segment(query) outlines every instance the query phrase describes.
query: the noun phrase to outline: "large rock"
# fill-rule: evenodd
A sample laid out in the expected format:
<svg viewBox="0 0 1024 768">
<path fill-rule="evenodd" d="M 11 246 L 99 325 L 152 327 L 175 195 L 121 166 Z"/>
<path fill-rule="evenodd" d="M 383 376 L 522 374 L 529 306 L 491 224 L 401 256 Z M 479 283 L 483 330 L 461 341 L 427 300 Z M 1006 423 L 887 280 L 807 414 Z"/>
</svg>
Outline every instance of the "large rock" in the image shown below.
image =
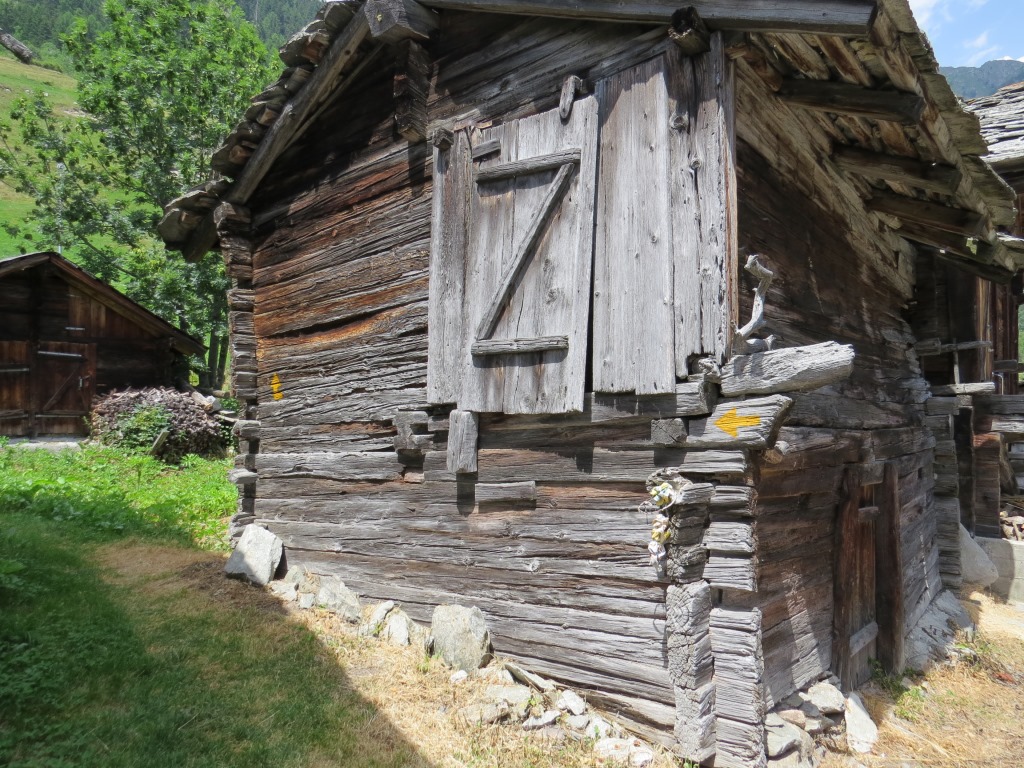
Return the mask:
<svg viewBox="0 0 1024 768">
<path fill-rule="evenodd" d="M 431 629 L 434 653 L 440 656 L 450 666 L 468 671 L 473 671 L 487 664 L 491 657 L 491 644 L 489 631 L 483 613 L 476 607 L 469 608 L 452 605 L 442 605 L 435 608 L 432 618 Z"/>
<path fill-rule="evenodd" d="M 245 579 L 255 584 L 265 586 L 272 581 L 283 556 L 283 542 L 275 535 L 269 531 L 256 525 L 247 525 L 238 543 L 225 565 L 225 572 L 229 577 Z"/>
<path fill-rule="evenodd" d="M 394 601 L 385 601 L 374 606 L 366 617 L 360 624 L 358 630 L 358 635 L 376 637 L 383 631 L 385 621 L 389 613 L 396 608 Z"/>
<path fill-rule="evenodd" d="M 948 658 L 950 650 L 956 642 L 956 630 L 973 630 L 973 623 L 963 607 L 953 594 L 944 590 L 932 603 L 908 635 L 906 646 L 906 666 L 911 669 L 923 671 L 929 668 L 934 661 L 941 661 Z"/>
<path fill-rule="evenodd" d="M 988 587 L 999 579 L 998 570 L 986 551 L 975 541 L 964 527 L 960 525 L 961 571 L 964 582 L 984 587 Z"/>
<path fill-rule="evenodd" d="M 426 639 L 426 631 L 412 620 L 402 609 L 395 609 L 388 613 L 383 623 L 383 627 L 380 636 L 385 640 L 396 646 L 421 645 Z"/>
<path fill-rule="evenodd" d="M 336 614 L 348 622 L 356 624 L 360 621 L 362 614 L 362 607 L 357 595 L 347 588 L 342 580 L 335 576 L 324 575 L 319 577 L 319 586 L 316 596 L 316 604 L 323 609 Z"/>
<path fill-rule="evenodd" d="M 822 715 L 837 714 L 843 712 L 845 707 L 845 699 L 842 692 L 835 686 L 825 680 L 811 685 L 806 694 L 807 700 L 816 707 Z"/>
<path fill-rule="evenodd" d="M 870 753 L 878 739 L 878 730 L 868 713 L 863 701 L 857 693 L 851 693 L 847 700 L 846 717 L 846 727 L 847 743 L 851 750 L 863 754 Z"/>
<path fill-rule="evenodd" d="M 767 716 L 765 726 L 767 753 L 769 757 L 774 758 L 787 754 L 798 747 L 801 741 L 802 730 L 787 722 L 777 715 L 773 713 Z"/>
</svg>

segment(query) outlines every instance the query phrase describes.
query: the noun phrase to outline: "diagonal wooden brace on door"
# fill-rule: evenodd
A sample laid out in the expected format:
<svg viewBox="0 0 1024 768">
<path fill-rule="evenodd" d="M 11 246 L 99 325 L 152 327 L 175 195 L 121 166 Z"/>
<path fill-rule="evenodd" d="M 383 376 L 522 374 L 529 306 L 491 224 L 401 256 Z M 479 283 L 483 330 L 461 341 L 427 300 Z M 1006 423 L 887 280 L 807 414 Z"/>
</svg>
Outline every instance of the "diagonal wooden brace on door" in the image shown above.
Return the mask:
<svg viewBox="0 0 1024 768">
<path fill-rule="evenodd" d="M 528 266 L 555 212 L 568 191 L 572 176 L 582 157 L 581 149 L 571 149 L 549 155 L 507 163 L 478 171 L 476 175 L 477 183 L 501 180 L 523 175 L 558 169 L 556 176 L 541 205 L 531 221 L 525 237 L 504 276 L 481 321 L 471 351 L 475 355 L 495 355 L 568 349 L 568 336 L 552 336 L 516 339 L 491 339 L 501 314 L 511 299 L 514 287 Z"/>
</svg>

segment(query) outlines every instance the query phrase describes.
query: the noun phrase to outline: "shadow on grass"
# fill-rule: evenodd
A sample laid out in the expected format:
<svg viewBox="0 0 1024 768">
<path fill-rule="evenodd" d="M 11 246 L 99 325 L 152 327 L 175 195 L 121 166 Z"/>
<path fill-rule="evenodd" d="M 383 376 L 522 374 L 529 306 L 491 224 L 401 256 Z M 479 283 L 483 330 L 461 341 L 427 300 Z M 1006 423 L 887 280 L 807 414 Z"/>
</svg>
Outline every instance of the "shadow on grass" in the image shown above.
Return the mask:
<svg viewBox="0 0 1024 768">
<path fill-rule="evenodd" d="M 279 603 L 261 590 L 214 576 L 223 561 L 192 550 L 124 541 L 102 548 L 77 543 L 74 530 L 9 509 L 0 511 L 0 561 L 21 563 L 21 570 L 0 570 L 0 764 L 11 766 L 181 767 L 328 766 L 366 768 L 431 765 L 369 702 L 354 692 L 333 653 L 308 629 L 288 619 Z M 106 577 L 102 579 L 97 559 L 102 559 Z"/>
</svg>

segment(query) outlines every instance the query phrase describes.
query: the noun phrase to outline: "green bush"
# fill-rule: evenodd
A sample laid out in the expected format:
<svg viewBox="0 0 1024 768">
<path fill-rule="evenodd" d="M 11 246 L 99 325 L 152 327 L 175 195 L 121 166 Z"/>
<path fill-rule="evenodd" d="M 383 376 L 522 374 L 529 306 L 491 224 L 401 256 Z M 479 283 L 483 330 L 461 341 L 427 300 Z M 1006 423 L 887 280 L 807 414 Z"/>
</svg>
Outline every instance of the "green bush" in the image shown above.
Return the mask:
<svg viewBox="0 0 1024 768">
<path fill-rule="evenodd" d="M 163 431 L 171 426 L 172 415 L 164 406 L 143 406 L 135 409 L 128 414 L 118 419 L 116 423 L 116 428 L 120 435 L 119 443 L 124 447 L 135 449 L 148 449 L 152 446 Z"/>
</svg>

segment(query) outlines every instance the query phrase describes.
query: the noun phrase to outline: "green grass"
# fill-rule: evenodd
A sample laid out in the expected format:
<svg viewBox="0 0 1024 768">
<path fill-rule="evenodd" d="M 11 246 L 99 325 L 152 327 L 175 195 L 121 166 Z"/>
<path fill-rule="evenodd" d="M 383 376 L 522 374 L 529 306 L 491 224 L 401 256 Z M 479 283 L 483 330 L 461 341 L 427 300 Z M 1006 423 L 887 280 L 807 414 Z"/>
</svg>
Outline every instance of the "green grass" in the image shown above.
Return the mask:
<svg viewBox="0 0 1024 768">
<path fill-rule="evenodd" d="M 59 113 L 76 114 L 76 82 L 74 78 L 63 73 L 41 67 L 23 64 L 9 55 L 0 56 L 0 122 L 9 120 L 11 109 L 16 99 L 28 95 L 35 90 L 41 90 L 49 95 Z M 22 253 L 21 243 L 1 228 L 4 223 L 22 221 L 33 208 L 32 198 L 18 193 L 5 183 L 0 181 L 0 258 Z M 14 141 L 19 141 L 15 134 Z"/>
<path fill-rule="evenodd" d="M 224 547 L 224 519 L 234 511 L 237 489 L 226 479 L 230 461 L 185 457 L 180 467 L 168 466 L 147 455 L 135 454 L 112 448 L 89 445 L 78 451 L 55 452 L 15 447 L 0 449 L 0 512 L 19 511 L 75 527 L 80 537 L 90 538 L 126 534 L 164 537 L 211 547 Z"/>
<path fill-rule="evenodd" d="M 275 600 L 259 590 L 223 579 L 221 557 L 197 551 L 196 541 L 215 547 L 224 516 L 232 510 L 234 489 L 226 483 L 226 462 L 191 459 L 173 470 L 146 458 L 98 448 L 58 453 L 0 447 L 0 765 L 16 768 L 178 768 L 185 766 L 227 768 L 333 766 L 372 768 L 427 765 L 367 701 L 353 692 L 335 656 L 309 629 L 288 619 Z"/>
</svg>

